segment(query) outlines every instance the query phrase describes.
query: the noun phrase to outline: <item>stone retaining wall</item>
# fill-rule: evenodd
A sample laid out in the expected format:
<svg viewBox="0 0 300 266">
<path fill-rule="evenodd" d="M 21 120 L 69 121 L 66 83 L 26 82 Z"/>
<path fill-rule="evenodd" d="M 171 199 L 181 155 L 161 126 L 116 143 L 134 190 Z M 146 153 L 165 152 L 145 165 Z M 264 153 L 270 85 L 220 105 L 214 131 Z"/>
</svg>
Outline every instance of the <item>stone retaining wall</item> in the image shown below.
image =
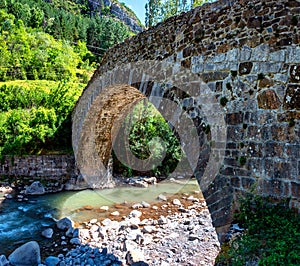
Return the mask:
<svg viewBox="0 0 300 266">
<path fill-rule="evenodd" d="M 18 177 L 16 178 L 28 177 L 33 179 L 38 178 L 42 178 L 47 180 L 54 179 L 62 179 L 60 178 L 68 179 L 76 175 L 76 171 L 75 162 L 74 156 L 70 155 L 45 155 L 41 156 L 13 156 L 15 157 L 6 156 L 2 161 L 0 165 L 0 176 L 3 177 Z"/>
</svg>

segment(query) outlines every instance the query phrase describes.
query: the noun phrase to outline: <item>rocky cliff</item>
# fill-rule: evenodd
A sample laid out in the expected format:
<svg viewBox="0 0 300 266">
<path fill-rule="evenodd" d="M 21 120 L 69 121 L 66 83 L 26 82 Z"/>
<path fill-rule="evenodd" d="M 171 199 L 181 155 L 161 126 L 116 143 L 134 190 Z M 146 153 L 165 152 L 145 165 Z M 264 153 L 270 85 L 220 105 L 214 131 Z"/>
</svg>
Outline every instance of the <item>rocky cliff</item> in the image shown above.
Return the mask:
<svg viewBox="0 0 300 266">
<path fill-rule="evenodd" d="M 132 32 L 137 33 L 141 32 L 144 29 L 136 15 L 129 8 L 115 0 L 88 0 L 89 2 L 89 6 L 92 11 L 96 13 L 99 13 L 99 15 L 103 15 L 114 16 L 128 26 Z"/>
</svg>

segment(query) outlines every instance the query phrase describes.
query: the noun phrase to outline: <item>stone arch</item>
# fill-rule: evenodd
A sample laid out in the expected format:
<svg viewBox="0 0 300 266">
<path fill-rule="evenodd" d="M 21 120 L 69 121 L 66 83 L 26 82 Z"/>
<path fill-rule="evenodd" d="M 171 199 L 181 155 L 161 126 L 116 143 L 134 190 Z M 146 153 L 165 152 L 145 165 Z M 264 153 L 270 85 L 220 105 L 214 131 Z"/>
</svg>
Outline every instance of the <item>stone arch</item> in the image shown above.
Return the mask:
<svg viewBox="0 0 300 266">
<path fill-rule="evenodd" d="M 199 148 L 201 156 L 197 157 L 195 172 L 209 207 L 215 227 L 223 229 L 231 222 L 236 198 L 241 194 L 249 192 L 254 184 L 258 194 L 279 198 L 290 198 L 290 207 L 300 209 L 300 127 L 299 123 L 300 117 L 300 35 L 299 2 L 285 0 L 280 3 L 271 0 L 233 1 L 221 0 L 172 18 L 108 50 L 98 68 L 79 100 L 73 112 L 73 147 L 77 163 L 84 165 L 90 163 L 77 155 L 88 149 L 86 140 L 93 135 L 85 134 L 94 123 L 97 107 L 96 103 L 107 88 L 123 84 L 135 87 L 156 106 L 159 111 L 163 112 L 162 99 L 166 98 L 180 106 L 180 110 L 187 112 L 195 124 L 210 126 L 211 140 L 198 126 Z M 218 167 L 212 167 L 210 160 L 218 161 Z M 171 108 L 173 117 L 177 115 L 176 109 Z M 213 173 L 211 177 L 200 169 L 208 169 L 206 173 Z M 93 157 L 102 160 L 95 151 Z M 205 158 L 205 149 L 209 154 L 209 158 Z M 225 137 L 226 141 L 215 141 Z"/>
</svg>

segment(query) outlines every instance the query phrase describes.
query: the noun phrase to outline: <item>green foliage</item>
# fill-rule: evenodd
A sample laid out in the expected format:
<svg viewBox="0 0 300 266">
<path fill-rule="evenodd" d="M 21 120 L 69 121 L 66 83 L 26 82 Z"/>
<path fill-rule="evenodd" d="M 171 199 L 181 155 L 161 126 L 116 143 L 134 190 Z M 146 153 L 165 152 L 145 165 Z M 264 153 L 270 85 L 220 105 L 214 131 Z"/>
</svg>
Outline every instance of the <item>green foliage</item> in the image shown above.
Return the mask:
<svg viewBox="0 0 300 266">
<path fill-rule="evenodd" d="M 148 28 L 149 27 L 156 25 L 156 24 L 165 20 L 170 17 L 178 14 L 182 12 L 185 12 L 195 7 L 200 6 L 207 2 L 212 2 L 208 0 L 189 0 L 191 1 L 185 0 L 148 0 L 148 1 L 145 7 L 146 9 L 146 15 L 145 24 Z"/>
<path fill-rule="evenodd" d="M 247 158 L 245 156 L 241 156 L 239 159 L 239 162 L 241 166 L 245 165 L 247 161 Z"/>
<path fill-rule="evenodd" d="M 156 167 L 152 167 L 151 175 L 165 176 L 174 171 L 178 163 L 182 157 L 182 151 L 179 141 L 170 128 L 168 124 L 152 104 L 146 104 L 142 103 L 137 106 L 133 112 L 133 115 L 137 121 L 130 130 L 129 137 L 129 144 L 130 152 L 139 159 L 144 160 L 151 156 L 161 161 L 160 165 Z M 115 162 L 119 170 L 114 167 L 114 170 L 128 173 L 131 175 L 136 173 L 119 162 Z M 125 121 L 125 125 L 131 121 L 132 117 L 128 116 Z M 165 149 L 166 153 L 164 159 L 162 156 Z"/>
<path fill-rule="evenodd" d="M 24 25 L 23 20 L 18 20 L 14 23 L 15 20 L 13 16 L 0 10 L 0 29 L 2 29 L 2 35 L 0 35 L 0 64 L 0 81 L 23 79 L 68 80 L 74 79 L 78 68 L 82 68 L 88 71 L 93 60 L 93 56 L 87 49 L 85 43 L 79 41 L 77 46 L 72 46 L 68 41 L 58 41 L 48 34 L 43 32 L 28 29 Z"/>
<path fill-rule="evenodd" d="M 110 17 L 99 17 L 97 11 L 92 9 L 88 1 L 84 0 L 77 0 L 73 1 L 67 0 L 55 0 L 49 1 L 37 0 L 21 0 L 17 1 L 11 0 L 2 1 L 0 6 L 5 6 L 5 12 L 12 15 L 12 19 L 6 22 L 8 28 L 12 25 L 17 24 L 18 19 L 22 21 L 25 28 L 30 27 L 38 32 L 42 31 L 51 35 L 56 40 L 64 40 L 73 43 L 80 41 L 86 43 L 92 53 L 93 52 L 97 59 L 101 57 L 106 49 L 130 36 L 130 32 L 123 23 Z"/>
<path fill-rule="evenodd" d="M 300 265 L 300 216 L 288 209 L 285 203 L 274 206 L 268 199 L 252 195 L 248 195 L 247 197 L 241 200 L 240 212 L 237 216 L 237 221 L 247 228 L 246 233 L 232 242 L 228 249 L 219 256 L 219 262 L 224 263 L 221 265 L 247 265 L 250 261 L 258 262 L 258 265 L 268 266 L 271 265 Z"/>
<path fill-rule="evenodd" d="M 2 85 L 0 88 L 0 115 L 1 119 L 0 126 L 0 155 L 18 155 L 38 153 L 43 150 L 60 149 L 66 149 L 70 148 L 71 127 L 67 128 L 63 127 L 70 124 L 70 114 L 72 109 L 82 90 L 82 86 L 73 84 L 59 83 L 50 84 L 50 89 L 47 87 L 36 87 L 14 86 Z"/>
<path fill-rule="evenodd" d="M 222 97 L 220 100 L 220 103 L 224 108 L 228 102 L 228 99 L 226 97 Z"/>
</svg>

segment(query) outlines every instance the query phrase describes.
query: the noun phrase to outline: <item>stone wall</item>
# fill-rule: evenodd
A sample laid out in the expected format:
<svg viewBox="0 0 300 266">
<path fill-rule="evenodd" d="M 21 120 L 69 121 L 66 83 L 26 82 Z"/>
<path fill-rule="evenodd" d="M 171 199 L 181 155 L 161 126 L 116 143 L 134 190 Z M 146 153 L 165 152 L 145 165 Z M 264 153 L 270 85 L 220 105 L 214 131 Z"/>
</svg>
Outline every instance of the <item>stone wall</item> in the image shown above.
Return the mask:
<svg viewBox="0 0 300 266">
<path fill-rule="evenodd" d="M 128 84 L 138 89 L 151 100 L 158 97 L 176 101 L 195 123 L 199 137 L 199 155 L 195 174 L 201 185 L 204 168 L 209 165 L 211 155 L 222 159 L 214 182 L 203 189 L 216 228 L 224 228 L 231 222 L 236 200 L 240 194 L 254 191 L 259 194 L 280 199 L 290 199 L 290 206 L 300 210 L 300 29 L 300 1 L 269 1 L 221 0 L 172 18 L 116 46 L 107 52 L 100 65 L 77 104 L 73 114 L 73 146 L 76 156 L 80 153 L 84 155 L 90 154 L 84 143 L 93 130 L 95 119 L 100 111 L 94 105 L 104 89 L 109 87 L 113 89 L 117 84 Z M 225 146 L 223 141 L 215 142 L 220 131 L 224 130 L 224 125 L 217 125 L 221 121 L 225 121 Z M 153 104 L 161 111 L 161 102 L 156 99 Z M 207 95 L 214 96 L 207 101 Z M 190 132 L 186 130 L 188 137 Z"/>
<path fill-rule="evenodd" d="M 7 156 L 2 161 L 0 165 L 0 177 L 16 177 L 21 178 L 23 177 L 35 179 L 36 178 L 41 178 L 45 180 L 58 179 L 68 179 L 76 175 L 76 170 L 74 156 L 62 155 L 45 155 L 41 156 L 24 156 L 20 157 L 16 156 L 13 157 Z"/>
</svg>

